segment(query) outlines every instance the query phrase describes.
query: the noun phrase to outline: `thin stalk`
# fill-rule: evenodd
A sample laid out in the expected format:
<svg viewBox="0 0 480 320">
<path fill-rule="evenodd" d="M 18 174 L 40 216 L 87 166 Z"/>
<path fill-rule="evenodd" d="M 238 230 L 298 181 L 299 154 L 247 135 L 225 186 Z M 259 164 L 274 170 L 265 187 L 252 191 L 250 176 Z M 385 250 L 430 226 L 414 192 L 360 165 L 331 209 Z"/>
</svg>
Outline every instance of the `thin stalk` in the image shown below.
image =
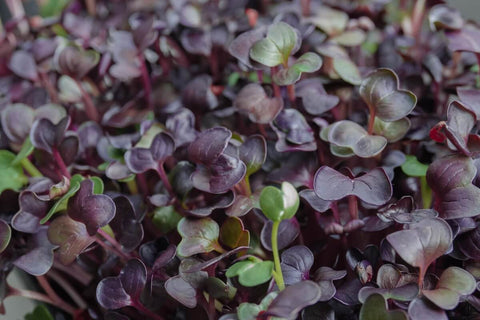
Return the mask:
<svg viewBox="0 0 480 320">
<path fill-rule="evenodd" d="M 421 176 L 420 179 L 421 192 L 423 208 L 425 209 L 429 209 L 431 207 L 432 201 L 432 191 L 427 182 L 426 177 L 427 176 Z"/>
<path fill-rule="evenodd" d="M 295 88 L 293 84 L 287 86 L 287 92 L 289 99 L 293 106 L 295 105 L 296 97 L 295 92 Z"/>
<path fill-rule="evenodd" d="M 53 148 L 53 157 L 57 164 L 60 170 L 61 174 L 68 178 L 69 179 L 71 179 L 71 176 L 64 162 L 64 161 L 59 152 L 56 148 Z"/>
<path fill-rule="evenodd" d="M 24 170 L 32 177 L 42 177 L 43 175 L 31 162 L 26 156 L 25 158 L 20 161 L 21 164 Z"/>
<path fill-rule="evenodd" d="M 278 232 L 280 224 L 281 221 L 275 221 L 273 222 L 271 239 L 272 244 L 272 248 L 274 260 L 274 271 L 275 269 L 274 277 L 278 287 L 280 291 L 284 290 L 285 286 L 282 272 L 280 262 L 278 247 Z"/>
<path fill-rule="evenodd" d="M 75 79 L 74 80 L 81 91 L 82 97 L 82 99 L 84 103 L 85 109 L 86 114 L 89 119 L 96 122 L 99 122 L 100 118 L 100 116 L 90 96 L 83 87 L 83 86 L 79 80 Z"/>
<path fill-rule="evenodd" d="M 301 4 L 302 14 L 304 17 L 308 17 L 310 14 L 310 0 L 301 0 Z"/>
<path fill-rule="evenodd" d="M 112 237 L 106 232 L 102 229 L 101 228 L 97 230 L 98 235 L 99 234 L 115 248 L 115 250 L 119 252 L 123 257 L 127 259 L 127 260 L 131 258 L 130 255 L 124 252 L 123 251 L 122 247 L 117 241 L 117 240 Z"/>
<path fill-rule="evenodd" d="M 413 9 L 412 16 L 412 31 L 414 36 L 417 41 L 417 45 L 419 42 L 420 37 L 421 33 L 421 30 L 425 9 L 426 0 L 417 0 Z"/>
<path fill-rule="evenodd" d="M 139 311 L 146 315 L 149 319 L 156 320 L 163 320 L 165 319 L 161 316 L 153 312 L 147 308 L 142 304 L 139 302 L 135 302 L 131 305 Z"/>
<path fill-rule="evenodd" d="M 36 277 L 38 282 L 47 295 L 53 300 L 51 301 L 58 302 L 63 301 L 56 293 L 50 285 L 48 281 L 45 276 L 38 276 Z"/>
<path fill-rule="evenodd" d="M 420 292 L 423 289 L 424 277 L 425 272 L 424 272 L 421 267 L 419 270 L 418 285 Z"/>
<path fill-rule="evenodd" d="M 145 92 L 145 97 L 147 102 L 147 106 L 149 110 L 154 110 L 153 105 L 151 97 L 152 90 L 151 86 L 151 82 L 146 65 L 145 60 L 144 56 L 143 58 L 143 53 L 140 52 L 138 55 L 140 62 L 142 81 Z"/>
<path fill-rule="evenodd" d="M 47 303 L 57 307 L 72 315 L 74 315 L 77 309 L 65 302 L 56 302 L 46 295 L 38 292 L 27 290 L 15 288 L 11 288 L 12 292 L 12 296 L 19 296 L 39 301 Z"/>
<path fill-rule="evenodd" d="M 72 285 L 62 277 L 59 273 L 52 269 L 46 274 L 66 291 L 65 292 L 71 297 L 71 298 L 80 309 L 85 309 L 89 306 L 88 305 L 85 300 L 81 297 Z"/>
<path fill-rule="evenodd" d="M 277 71 L 277 68 L 279 67 L 272 67 L 271 70 L 272 85 L 273 87 L 275 97 L 281 97 L 281 94 L 280 87 L 274 82 L 273 78 Z"/>
<path fill-rule="evenodd" d="M 176 197 L 175 196 L 175 194 L 163 166 L 163 163 L 161 163 L 156 170 L 165 187 L 169 193 L 172 198 Z"/>
<path fill-rule="evenodd" d="M 57 93 L 54 87 L 53 87 L 47 74 L 43 72 L 39 72 L 40 80 L 42 84 L 46 89 L 53 103 L 58 103 L 59 101 Z"/>
<path fill-rule="evenodd" d="M 245 193 L 246 193 L 245 195 L 249 197 L 253 194 L 252 193 L 250 182 L 250 178 L 249 180 L 250 175 L 246 174 L 244 178 Z"/>
<path fill-rule="evenodd" d="M 144 174 L 137 174 L 136 177 L 138 180 L 138 182 L 140 189 L 144 196 L 148 196 L 149 194 L 149 190 L 146 178 L 145 178 Z"/>
<path fill-rule="evenodd" d="M 84 286 L 88 285 L 92 279 L 92 277 L 89 273 L 85 272 L 82 268 L 75 264 L 72 264 L 68 266 L 62 265 L 64 264 L 57 262 L 59 261 L 54 261 L 54 265 L 53 266 L 55 269 L 60 271 L 66 274 L 77 281 Z"/>
<path fill-rule="evenodd" d="M 126 183 L 127 187 L 132 195 L 138 194 L 138 187 L 136 182 L 135 179 L 133 179 L 126 181 Z"/>
<path fill-rule="evenodd" d="M 351 195 L 349 196 L 348 197 L 349 211 L 351 219 L 354 220 L 358 219 L 358 201 L 356 196 L 352 195 Z"/>
<path fill-rule="evenodd" d="M 107 245 L 104 241 L 97 237 L 96 239 L 95 237 L 95 242 L 105 249 L 108 252 L 112 252 L 118 256 L 120 258 L 125 261 L 127 261 L 131 258 L 130 257 L 121 251 L 116 250 L 114 247 Z"/>
<path fill-rule="evenodd" d="M 368 129 L 368 134 L 371 135 L 373 133 L 375 117 L 376 115 L 374 108 L 369 105 L 369 112 Z"/>
<path fill-rule="evenodd" d="M 257 70 L 257 75 L 258 81 L 260 84 L 263 83 L 263 71 L 261 70 Z"/>
</svg>

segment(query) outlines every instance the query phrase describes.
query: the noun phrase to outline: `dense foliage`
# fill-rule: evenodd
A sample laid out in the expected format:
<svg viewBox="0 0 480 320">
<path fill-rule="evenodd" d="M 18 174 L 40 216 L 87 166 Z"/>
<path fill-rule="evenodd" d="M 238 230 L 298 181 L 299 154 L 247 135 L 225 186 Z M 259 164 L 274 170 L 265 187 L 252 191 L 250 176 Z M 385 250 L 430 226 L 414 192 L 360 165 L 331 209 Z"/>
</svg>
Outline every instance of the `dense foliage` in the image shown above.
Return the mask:
<svg viewBox="0 0 480 320">
<path fill-rule="evenodd" d="M 476 121 L 480 114 L 480 27 L 439 0 L 368 0 L 222 1 L 73 0 L 47 2 L 40 16 L 18 15 L 18 1 L 7 1 L 14 16 L 0 30 L 0 309 L 4 314 L 3 300 L 11 296 L 21 296 L 45 302 L 25 319 L 52 319 L 58 315 L 75 319 L 240 319 L 363 319 L 477 319 L 480 315 L 480 219 L 480 138 Z M 14 266 L 35 278 L 39 286 L 32 290 L 18 289 L 5 281 Z"/>
</svg>

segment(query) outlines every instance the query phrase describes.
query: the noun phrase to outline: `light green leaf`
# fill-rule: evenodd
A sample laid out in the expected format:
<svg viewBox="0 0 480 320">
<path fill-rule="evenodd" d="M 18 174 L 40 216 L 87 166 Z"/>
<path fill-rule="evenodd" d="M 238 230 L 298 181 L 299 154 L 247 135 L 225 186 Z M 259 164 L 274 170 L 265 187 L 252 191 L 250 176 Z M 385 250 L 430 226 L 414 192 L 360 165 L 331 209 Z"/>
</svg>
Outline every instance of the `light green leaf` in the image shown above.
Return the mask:
<svg viewBox="0 0 480 320">
<path fill-rule="evenodd" d="M 13 162 L 16 157 L 12 152 L 5 150 L 0 150 L 0 193 L 7 189 L 11 189 L 17 191 L 24 185 L 28 183 L 28 179 L 24 173 L 21 165 L 19 164 L 14 165 Z"/>
<path fill-rule="evenodd" d="M 401 166 L 402 171 L 407 175 L 413 177 L 425 177 L 429 166 L 418 161 L 416 157 L 412 155 L 406 155 L 406 160 Z"/>
</svg>

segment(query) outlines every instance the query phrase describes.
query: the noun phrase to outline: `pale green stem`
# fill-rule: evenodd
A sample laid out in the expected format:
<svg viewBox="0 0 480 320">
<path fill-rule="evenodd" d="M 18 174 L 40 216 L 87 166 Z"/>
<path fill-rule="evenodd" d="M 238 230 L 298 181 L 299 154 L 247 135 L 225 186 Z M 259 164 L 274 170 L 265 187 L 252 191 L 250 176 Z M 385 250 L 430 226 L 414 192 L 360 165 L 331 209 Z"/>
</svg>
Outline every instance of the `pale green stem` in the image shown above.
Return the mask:
<svg viewBox="0 0 480 320">
<path fill-rule="evenodd" d="M 283 276 L 280 263 L 280 260 L 278 248 L 278 242 L 277 240 L 278 236 L 278 232 L 280 224 L 281 221 L 275 221 L 273 222 L 272 231 L 272 236 L 271 240 L 272 244 L 272 248 L 274 259 L 274 271 L 273 275 L 278 286 L 280 291 L 284 290 L 285 288 Z"/>
<path fill-rule="evenodd" d="M 25 158 L 20 161 L 20 162 L 22 166 L 28 173 L 31 177 L 42 177 L 43 175 L 30 161 L 29 159 L 25 157 Z"/>
</svg>

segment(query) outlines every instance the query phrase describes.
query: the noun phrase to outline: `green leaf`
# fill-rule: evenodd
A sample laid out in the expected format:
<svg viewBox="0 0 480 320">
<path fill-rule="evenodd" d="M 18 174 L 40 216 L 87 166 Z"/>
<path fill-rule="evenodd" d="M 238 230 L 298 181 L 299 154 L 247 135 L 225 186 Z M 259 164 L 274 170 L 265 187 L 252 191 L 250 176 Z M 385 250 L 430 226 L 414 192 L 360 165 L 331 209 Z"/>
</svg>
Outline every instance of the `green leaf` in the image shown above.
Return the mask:
<svg viewBox="0 0 480 320">
<path fill-rule="evenodd" d="M 392 143 L 397 141 L 404 137 L 410 128 L 411 123 L 409 119 L 405 117 L 400 119 L 396 121 L 390 122 L 384 121 L 377 117 L 375 117 L 374 123 L 374 127 L 373 132 L 378 135 L 381 135 L 386 138 L 388 142 Z"/>
<path fill-rule="evenodd" d="M 155 209 L 152 220 L 153 224 L 163 233 L 167 233 L 173 229 L 177 228 L 178 223 L 183 217 L 175 211 L 174 206 L 165 206 L 163 207 L 159 207 Z"/>
<path fill-rule="evenodd" d="M 15 154 L 12 153 L 6 150 L 0 150 L 0 193 L 7 189 L 11 189 L 17 191 L 24 185 L 28 183 L 28 179 L 24 173 L 22 166 L 18 164 L 14 165 L 13 162 L 15 159 Z"/>
<path fill-rule="evenodd" d="M 403 310 L 399 310 L 389 311 L 387 308 L 387 303 L 383 296 L 377 293 L 374 293 L 367 298 L 360 311 L 359 319 L 362 320 L 408 320 L 408 316 Z"/>
<path fill-rule="evenodd" d="M 54 320 L 54 318 L 49 311 L 45 305 L 39 305 L 35 307 L 35 308 L 32 312 L 25 315 L 24 319 L 27 320 Z"/>
<path fill-rule="evenodd" d="M 34 148 L 34 147 L 29 137 L 27 137 L 24 142 L 21 149 L 12 162 L 12 165 L 15 165 L 20 164 L 20 163 L 23 159 L 27 157 L 33 152 Z"/>
<path fill-rule="evenodd" d="M 297 44 L 298 36 L 294 28 L 283 22 L 279 22 L 270 26 L 267 33 L 267 37 L 255 43 L 250 50 L 250 58 L 269 67 L 274 67 L 281 64 L 287 64 L 290 55 Z"/>
<path fill-rule="evenodd" d="M 45 223 L 56 213 L 63 210 L 66 210 L 68 201 L 70 197 L 72 197 L 80 188 L 80 182 L 84 180 L 83 176 L 80 175 L 80 174 L 76 174 L 71 178 L 70 183 L 70 187 L 68 191 L 59 199 L 56 201 L 49 211 L 45 217 L 40 220 L 40 224 L 44 224 Z"/>
<path fill-rule="evenodd" d="M 93 193 L 96 194 L 103 194 L 104 188 L 104 184 L 102 179 L 96 176 L 93 176 L 89 178 L 93 183 Z"/>
<path fill-rule="evenodd" d="M 360 29 L 354 29 L 356 30 L 352 30 L 346 31 L 339 35 L 332 38 L 331 40 L 343 46 L 357 46 L 363 44 L 366 39 L 366 35 L 364 31 Z"/>
<path fill-rule="evenodd" d="M 233 299 L 237 291 L 237 289 L 231 285 L 224 283 L 221 279 L 214 277 L 210 277 L 206 280 L 205 287 L 205 288 L 208 294 L 212 295 L 215 299 L 227 300 L 229 301 Z"/>
<path fill-rule="evenodd" d="M 229 278 L 237 276 L 239 281 L 243 286 L 250 287 L 256 286 L 263 283 L 268 282 L 271 278 L 274 265 L 272 261 L 249 260 L 245 260 L 236 263 L 227 270 L 226 275 Z"/>
<path fill-rule="evenodd" d="M 273 221 L 281 221 L 284 213 L 283 194 L 281 190 L 275 187 L 267 186 L 262 191 L 260 197 L 260 207 L 266 217 Z"/>
<path fill-rule="evenodd" d="M 259 313 L 263 311 L 267 310 L 268 307 L 277 296 L 279 292 L 273 291 L 264 297 L 259 305 L 252 303 L 241 303 L 237 309 L 237 315 L 239 320 L 256 320 Z M 272 320 L 278 318 L 272 317 Z"/>
<path fill-rule="evenodd" d="M 333 60 L 333 65 L 334 69 L 340 77 L 341 78 L 345 81 L 351 84 L 356 85 L 358 85 L 362 82 L 361 77 L 359 71 L 357 67 L 351 60 L 347 59 L 344 59 L 338 58 Z"/>
<path fill-rule="evenodd" d="M 401 166 L 402 171 L 407 175 L 413 177 L 425 177 L 429 166 L 418 161 L 416 157 L 412 155 L 406 155 L 406 160 Z"/>
<path fill-rule="evenodd" d="M 259 201 L 261 209 L 268 218 L 273 221 L 279 221 L 292 218 L 298 209 L 299 205 L 299 196 L 294 186 L 287 182 L 283 182 L 280 189 L 270 186 L 265 187 L 261 192 Z"/>
<path fill-rule="evenodd" d="M 278 72 L 273 76 L 273 80 L 279 85 L 285 86 L 286 85 L 290 85 L 296 83 L 300 79 L 303 72 L 307 72 L 310 73 L 319 70 L 322 64 L 322 59 L 316 54 L 311 52 L 307 52 L 300 57 L 293 65 L 287 68 L 283 69 Z"/>
<path fill-rule="evenodd" d="M 177 229 L 182 238 L 182 239 L 177 248 L 177 254 L 182 257 L 188 257 L 200 253 L 205 253 L 210 252 L 219 248 L 218 240 L 219 234 L 219 226 L 213 219 L 209 218 L 196 219 L 183 217 L 178 224 Z"/>
<path fill-rule="evenodd" d="M 315 12 L 315 16 L 307 19 L 310 22 L 330 36 L 337 34 L 341 32 L 346 28 L 349 18 L 349 16 L 344 12 L 339 10 L 333 9 L 327 6 L 322 6 Z"/>
</svg>

